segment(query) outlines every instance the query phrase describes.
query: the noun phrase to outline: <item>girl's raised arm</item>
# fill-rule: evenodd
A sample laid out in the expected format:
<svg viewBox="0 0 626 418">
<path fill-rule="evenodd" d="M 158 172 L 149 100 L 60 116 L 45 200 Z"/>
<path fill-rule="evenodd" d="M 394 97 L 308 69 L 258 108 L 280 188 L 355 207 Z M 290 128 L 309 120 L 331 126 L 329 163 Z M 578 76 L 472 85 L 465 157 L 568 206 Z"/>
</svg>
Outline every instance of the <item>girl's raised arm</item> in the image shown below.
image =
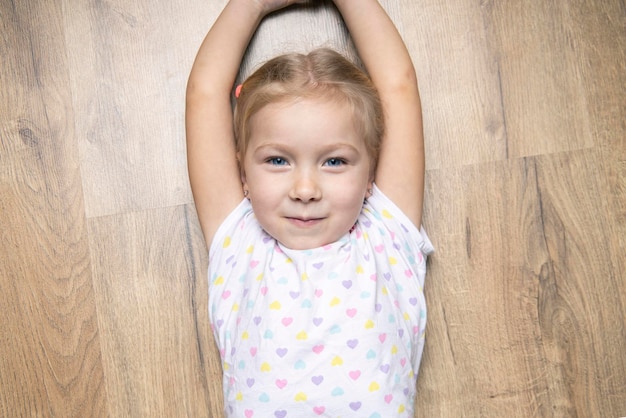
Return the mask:
<svg viewBox="0 0 626 418">
<path fill-rule="evenodd" d="M 228 214 L 233 210 L 243 197 L 241 181 L 234 143 L 230 97 L 243 55 L 254 32 L 264 16 L 273 11 L 297 2 L 297 0 L 230 0 L 208 33 L 198 52 L 188 80 L 186 96 L 186 134 L 188 167 L 191 187 L 199 219 L 207 246 L 210 246 L 215 231 Z"/>
<path fill-rule="evenodd" d="M 395 26 L 377 0 L 334 0 L 346 23 L 361 58 L 381 97 L 385 115 L 385 131 L 375 180 L 378 187 L 419 227 L 421 223 L 424 188 L 424 151 L 421 106 L 415 71 L 408 51 Z"/>
</svg>

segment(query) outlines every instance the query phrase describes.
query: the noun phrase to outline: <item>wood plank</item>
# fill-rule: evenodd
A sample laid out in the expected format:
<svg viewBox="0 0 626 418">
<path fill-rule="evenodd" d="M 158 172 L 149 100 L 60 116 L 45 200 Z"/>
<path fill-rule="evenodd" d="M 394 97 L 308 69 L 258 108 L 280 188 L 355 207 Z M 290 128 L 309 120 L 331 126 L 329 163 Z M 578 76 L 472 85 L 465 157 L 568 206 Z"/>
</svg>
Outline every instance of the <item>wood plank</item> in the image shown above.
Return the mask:
<svg viewBox="0 0 626 418">
<path fill-rule="evenodd" d="M 412 56 L 419 80 L 423 106 L 426 159 L 426 167 L 430 170 L 505 159 L 508 157 L 507 141 L 497 56 L 491 49 L 482 14 L 481 3 L 461 0 L 442 1 L 434 0 L 420 1 L 419 5 L 406 0 L 400 2 L 404 39 Z"/>
<path fill-rule="evenodd" d="M 98 310 L 108 397 L 111 416 L 161 416 L 220 417 L 223 406 L 221 391 L 221 366 L 218 354 L 212 339 L 208 318 L 206 269 L 207 257 L 193 207 L 189 206 L 174 207 L 91 219 L 88 224 L 94 270 L 94 281 Z"/>
<path fill-rule="evenodd" d="M 626 358 L 623 347 L 626 337 L 626 305 L 624 301 L 626 293 L 626 277 L 618 265 L 612 264 L 612 227 L 603 199 L 598 199 L 597 190 L 603 190 L 606 179 L 602 168 L 602 154 L 598 152 L 576 152 L 549 157 L 543 155 L 537 159 L 542 213 L 546 242 L 552 264 L 550 277 L 541 283 L 541 314 L 539 318 L 547 361 L 551 366 L 549 371 L 555 385 L 563 385 L 571 396 L 574 411 L 579 416 L 618 416 L 626 411 Z"/>
<path fill-rule="evenodd" d="M 427 177 L 427 195 L 424 219 L 437 250 L 431 259 L 426 288 L 429 317 L 425 353 L 418 383 L 417 416 L 509 416 L 514 417 L 551 416 L 548 398 L 548 384 L 542 349 L 537 306 L 539 278 L 549 258 L 544 243 L 538 199 L 536 171 L 532 160 L 516 160 L 445 170 L 429 171 Z"/>
<path fill-rule="evenodd" d="M 435 196 L 444 189 L 447 199 L 428 203 L 425 218 L 438 250 L 431 261 L 427 289 L 430 322 L 423 368 L 418 384 L 417 410 L 425 416 L 620 416 L 626 396 L 626 362 L 620 347 L 626 339 L 623 296 L 626 291 L 623 275 L 612 262 L 610 231 L 603 202 L 595 197 L 604 181 L 599 154 L 582 151 L 520 160 L 505 164 L 475 166 L 457 170 L 428 172 L 428 195 Z"/>
<path fill-rule="evenodd" d="M 592 123 L 593 138 L 601 153 L 602 167 L 606 175 L 606 181 L 597 193 L 605 204 L 606 217 L 610 226 L 613 253 L 612 264 L 618 272 L 622 272 L 622 280 L 626 282 L 626 204 L 626 87 L 626 21 L 626 14 L 623 1 L 608 1 L 595 4 L 582 3 L 577 10 L 576 20 L 579 32 L 586 40 L 581 50 L 586 65 L 583 75 L 587 91 L 588 110 Z M 626 292 L 623 292 L 622 304 L 626 307 Z M 624 397 L 622 409 L 626 411 L 626 397 Z"/>
<path fill-rule="evenodd" d="M 128 211 L 190 203 L 192 199 L 188 185 L 184 133 L 184 98 L 186 81 L 197 49 L 213 18 L 217 16 L 219 5 L 212 2 L 189 2 L 183 7 L 167 0 L 131 2 L 120 0 L 102 2 L 93 0 L 78 2 L 63 0 L 67 32 L 68 57 L 70 66 L 74 107 L 81 110 L 76 126 L 80 149 L 87 216 L 92 217 Z"/>
<path fill-rule="evenodd" d="M 80 174 L 73 127 L 74 117 L 71 102 L 61 10 L 55 2 L 2 2 L 0 6 L 0 49 L 2 57 L 0 64 L 0 217 L 0 291 L 3 298 L 0 311 L 0 416 L 51 416 L 78 417 L 107 415 L 98 332 L 85 225 Z"/>
<path fill-rule="evenodd" d="M 597 337 L 608 352 L 603 359 L 593 359 L 599 362 L 592 384 L 600 386 L 602 395 L 600 402 L 613 408 L 604 408 L 606 416 L 622 416 L 626 414 L 626 385 L 624 377 L 624 363 L 623 346 L 626 339 L 626 256 L 626 160 L 626 49 L 626 13 L 623 1 L 613 0 L 602 2 L 575 2 L 570 9 L 580 62 L 584 63 L 581 74 L 593 141 L 596 145 L 595 154 L 597 161 L 593 177 L 601 180 L 590 184 L 584 173 L 572 172 L 578 189 L 585 188 L 584 184 L 589 184 L 589 199 L 595 199 L 595 204 L 604 210 L 596 215 L 605 222 L 601 225 L 604 236 L 597 238 L 606 240 L 607 255 L 600 260 L 605 260 L 605 272 L 593 276 L 593 280 L 588 285 L 593 296 L 597 296 L 601 307 L 592 319 L 605 322 L 592 324 L 601 332 Z M 590 240 L 588 245 L 595 247 L 596 241 Z M 596 351 L 595 344 L 589 343 L 593 348 L 592 355 Z"/>
<path fill-rule="evenodd" d="M 483 1 L 484 18 L 493 53 L 497 59 L 501 81 L 502 97 L 508 141 L 508 154 L 511 158 L 587 148 L 593 146 L 584 87 L 581 76 L 583 64 L 579 46 L 585 42 L 585 35 L 577 30 L 574 9 L 579 5 L 575 2 L 509 2 Z"/>
</svg>

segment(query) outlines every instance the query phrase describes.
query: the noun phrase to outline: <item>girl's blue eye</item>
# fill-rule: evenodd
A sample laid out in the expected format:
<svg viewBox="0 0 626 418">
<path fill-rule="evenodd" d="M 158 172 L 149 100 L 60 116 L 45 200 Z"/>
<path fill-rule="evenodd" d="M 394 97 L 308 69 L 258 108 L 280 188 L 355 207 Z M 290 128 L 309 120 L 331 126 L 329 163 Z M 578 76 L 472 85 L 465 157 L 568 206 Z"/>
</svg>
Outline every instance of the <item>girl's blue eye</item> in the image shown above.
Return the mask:
<svg viewBox="0 0 626 418">
<path fill-rule="evenodd" d="M 282 166 L 287 164 L 287 161 L 284 159 L 280 157 L 274 157 L 267 160 L 270 164 L 278 166 Z"/>
<path fill-rule="evenodd" d="M 332 158 L 328 160 L 327 160 L 325 164 L 328 166 L 333 167 L 338 167 L 344 164 L 345 162 L 345 161 L 339 158 Z"/>
</svg>

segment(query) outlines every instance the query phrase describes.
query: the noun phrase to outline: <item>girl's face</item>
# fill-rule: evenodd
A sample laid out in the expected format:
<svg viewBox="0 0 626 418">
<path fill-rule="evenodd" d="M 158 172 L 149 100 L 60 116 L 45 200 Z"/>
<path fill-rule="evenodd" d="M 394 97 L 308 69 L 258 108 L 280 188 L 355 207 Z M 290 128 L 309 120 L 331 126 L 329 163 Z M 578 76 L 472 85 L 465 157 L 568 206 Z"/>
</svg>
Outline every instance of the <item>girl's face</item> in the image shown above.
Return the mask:
<svg viewBox="0 0 626 418">
<path fill-rule="evenodd" d="M 262 227 L 271 235 L 288 248 L 299 250 L 316 248 L 335 242 L 348 232 L 355 223 L 372 183 L 370 172 L 370 160 L 363 140 L 355 129 L 352 111 L 349 104 L 321 99 L 306 99 L 267 105 L 255 114 L 250 121 L 250 139 L 242 164 L 242 180 L 256 216 Z"/>
</svg>

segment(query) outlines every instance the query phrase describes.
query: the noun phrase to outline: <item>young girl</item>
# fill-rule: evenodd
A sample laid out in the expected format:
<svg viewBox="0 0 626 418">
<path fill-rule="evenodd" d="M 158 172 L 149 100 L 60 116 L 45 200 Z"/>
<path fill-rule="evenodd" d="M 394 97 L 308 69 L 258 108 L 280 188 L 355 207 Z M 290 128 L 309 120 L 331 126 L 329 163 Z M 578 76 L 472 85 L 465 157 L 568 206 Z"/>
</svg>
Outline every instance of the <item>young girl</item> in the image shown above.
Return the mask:
<svg viewBox="0 0 626 418">
<path fill-rule="evenodd" d="M 369 77 L 334 51 L 320 49 L 307 55 L 291 54 L 268 61 L 238 88 L 234 116 L 231 107 L 231 94 L 242 56 L 255 29 L 266 14 L 302 0 L 230 0 L 201 45 L 189 79 L 187 95 L 187 141 L 190 178 L 198 215 L 209 250 L 209 305 L 212 328 L 221 354 L 226 416 L 243 417 L 353 416 L 366 417 L 413 416 L 416 379 L 422 352 L 426 310 L 422 289 L 427 256 L 433 249 L 421 226 L 424 164 L 420 101 L 413 66 L 398 32 L 376 0 L 334 0 L 348 27 Z"/>
</svg>

